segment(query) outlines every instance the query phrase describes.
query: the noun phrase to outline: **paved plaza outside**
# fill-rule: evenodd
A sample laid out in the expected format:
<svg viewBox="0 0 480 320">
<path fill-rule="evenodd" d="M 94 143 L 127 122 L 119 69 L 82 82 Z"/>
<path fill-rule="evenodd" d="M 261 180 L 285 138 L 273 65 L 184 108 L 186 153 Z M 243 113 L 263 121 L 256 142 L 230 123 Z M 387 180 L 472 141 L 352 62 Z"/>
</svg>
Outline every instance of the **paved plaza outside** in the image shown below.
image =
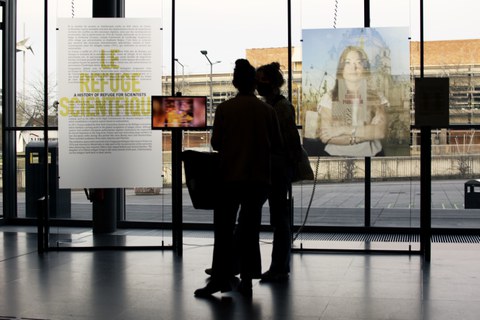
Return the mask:
<svg viewBox="0 0 480 320">
<path fill-rule="evenodd" d="M 363 181 L 353 183 L 316 183 L 306 225 L 327 226 L 362 226 L 364 222 L 365 187 Z M 372 182 L 371 189 L 371 225 L 385 227 L 418 227 L 420 219 L 420 181 L 413 181 L 381 182 Z M 464 209 L 464 188 L 466 180 L 441 180 L 432 182 L 432 226 L 450 228 L 480 228 L 480 209 Z M 156 195 L 136 195 L 133 189 L 126 189 L 126 220 L 131 221 L 171 222 L 171 188 L 167 185 Z M 305 220 L 314 185 L 310 183 L 294 184 L 293 191 L 295 213 L 294 220 L 295 224 L 301 224 Z M 71 192 L 71 219 L 91 220 L 92 214 L 92 207 L 83 190 L 76 190 Z M 187 189 L 183 188 L 183 221 L 187 223 L 211 223 L 213 219 L 211 210 L 198 210 L 193 208 Z M 19 217 L 25 217 L 25 193 L 18 192 L 18 211 Z M 263 224 L 269 224 L 268 203 L 264 206 Z"/>
</svg>

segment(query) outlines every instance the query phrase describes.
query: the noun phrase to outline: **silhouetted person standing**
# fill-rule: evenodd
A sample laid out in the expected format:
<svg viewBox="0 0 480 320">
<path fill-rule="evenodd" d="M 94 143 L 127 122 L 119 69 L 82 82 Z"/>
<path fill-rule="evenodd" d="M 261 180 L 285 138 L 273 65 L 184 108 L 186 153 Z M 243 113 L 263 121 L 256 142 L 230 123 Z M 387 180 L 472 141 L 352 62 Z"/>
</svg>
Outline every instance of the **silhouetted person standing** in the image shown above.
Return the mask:
<svg viewBox="0 0 480 320">
<path fill-rule="evenodd" d="M 238 59 L 235 64 L 233 83 L 238 92 L 235 97 L 219 105 L 216 110 L 211 143 L 213 149 L 218 151 L 220 156 L 220 166 L 219 171 L 221 179 L 218 198 L 218 204 L 214 211 L 214 228 L 215 238 L 211 279 L 207 286 L 195 291 L 196 296 L 208 296 L 219 291 L 223 292 L 233 290 L 230 281 L 233 276 L 233 254 L 240 255 L 240 280 L 239 291 L 249 298 L 252 294 L 252 279 L 261 276 L 261 261 L 259 239 L 262 207 L 267 198 L 271 182 L 271 159 L 273 154 L 281 152 L 282 148 L 281 137 L 275 112 L 272 107 L 256 97 L 254 93 L 256 87 L 255 70 L 246 59 Z M 239 211 L 237 231 L 238 252 L 233 252 L 233 242 L 235 223 Z"/>
<path fill-rule="evenodd" d="M 301 141 L 295 121 L 295 113 L 294 108 L 290 102 L 280 93 L 280 89 L 283 85 L 285 81 L 281 72 L 279 63 L 274 62 L 257 68 L 257 91 L 274 109 L 277 115 L 284 144 L 284 157 L 277 157 L 274 159 L 272 176 L 272 186 L 268 198 L 270 209 L 270 220 L 274 230 L 273 238 L 272 259 L 269 270 L 262 274 L 261 279 L 265 282 L 280 281 L 288 279 L 290 270 L 291 242 L 291 221 L 292 217 L 291 206 L 291 202 L 288 198 L 289 191 L 291 190 L 291 182 L 295 165 L 300 160 L 301 154 Z"/>
</svg>

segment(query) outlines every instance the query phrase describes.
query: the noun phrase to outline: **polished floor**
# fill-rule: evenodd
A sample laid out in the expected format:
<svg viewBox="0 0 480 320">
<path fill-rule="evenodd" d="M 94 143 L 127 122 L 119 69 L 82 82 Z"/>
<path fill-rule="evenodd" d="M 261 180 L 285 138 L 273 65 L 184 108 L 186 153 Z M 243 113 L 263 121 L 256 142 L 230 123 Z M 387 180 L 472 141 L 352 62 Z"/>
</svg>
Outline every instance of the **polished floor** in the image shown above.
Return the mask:
<svg viewBox="0 0 480 320">
<path fill-rule="evenodd" d="M 292 258 L 292 272 L 289 282 L 277 284 L 254 283 L 252 300 L 247 300 L 235 292 L 214 295 L 211 299 L 195 298 L 192 292 L 206 283 L 207 277 L 202 270 L 210 265 L 212 251 L 211 238 L 185 237 L 183 257 L 178 257 L 172 250 L 122 251 L 54 251 L 43 254 L 37 253 L 36 236 L 33 232 L 13 230 L 8 227 L 0 227 L 0 319 L 126 319 L 207 320 L 244 319 L 248 320 L 263 319 L 296 320 L 405 319 L 459 320 L 480 319 L 480 243 L 432 243 L 432 262 L 424 263 L 421 255 L 322 252 L 318 253 L 295 253 Z M 263 267 L 268 267 L 271 243 L 262 242 Z"/>
</svg>

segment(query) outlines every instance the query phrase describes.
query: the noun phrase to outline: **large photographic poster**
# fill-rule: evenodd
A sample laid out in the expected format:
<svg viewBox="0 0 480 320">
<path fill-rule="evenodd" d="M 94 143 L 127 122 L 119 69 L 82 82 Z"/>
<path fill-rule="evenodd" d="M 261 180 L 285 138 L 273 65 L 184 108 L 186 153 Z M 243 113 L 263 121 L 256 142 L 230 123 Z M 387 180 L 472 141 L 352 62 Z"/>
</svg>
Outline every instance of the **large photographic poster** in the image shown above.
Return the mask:
<svg viewBox="0 0 480 320">
<path fill-rule="evenodd" d="M 304 147 L 310 155 L 357 157 L 409 155 L 410 133 L 410 56 L 408 28 L 397 27 L 393 28 L 306 29 L 302 33 L 302 94 Z"/>
<path fill-rule="evenodd" d="M 61 188 L 113 188 L 136 187 L 157 187 L 162 185 L 162 144 L 161 131 L 151 131 L 151 95 L 162 94 L 161 75 L 161 25 L 159 19 L 92 18 L 58 19 L 57 58 L 59 145 L 59 171 Z"/>
</svg>

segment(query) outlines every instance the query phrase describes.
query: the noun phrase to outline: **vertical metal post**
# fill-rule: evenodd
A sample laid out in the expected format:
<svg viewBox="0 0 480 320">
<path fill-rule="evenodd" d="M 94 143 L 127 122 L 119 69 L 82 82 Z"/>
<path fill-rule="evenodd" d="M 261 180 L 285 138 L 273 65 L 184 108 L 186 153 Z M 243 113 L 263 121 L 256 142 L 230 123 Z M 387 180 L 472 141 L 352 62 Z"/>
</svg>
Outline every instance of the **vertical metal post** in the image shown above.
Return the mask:
<svg viewBox="0 0 480 320">
<path fill-rule="evenodd" d="M 49 151 L 48 144 L 49 146 L 48 115 L 48 108 L 49 102 L 48 98 L 49 94 L 48 89 L 48 13 L 48 0 L 44 0 L 44 78 L 44 109 L 43 122 L 44 150 L 43 154 L 44 184 L 43 188 L 44 192 L 43 203 L 41 210 L 36 212 L 39 216 L 38 222 L 39 224 L 38 229 L 44 231 L 38 234 L 39 240 L 41 239 L 43 245 L 43 249 L 47 250 L 49 246 L 49 224 L 50 202 L 50 189 L 49 191 L 50 184 L 49 173 L 50 167 L 49 158 Z"/>
<path fill-rule="evenodd" d="M 172 150 L 172 233 L 173 249 L 177 254 L 177 256 L 183 256 L 183 222 L 182 175 L 182 162 L 181 158 L 182 142 L 182 129 L 172 130 L 171 152 Z M 176 13 L 175 6 L 175 0 L 172 0 L 172 62 L 171 66 L 172 70 L 172 97 L 175 93 L 175 17 Z"/>
<path fill-rule="evenodd" d="M 420 227 L 421 231 L 420 238 L 420 243 L 421 251 L 426 262 L 430 262 L 431 258 L 431 128 L 427 126 L 421 126 L 421 169 L 420 188 L 421 192 L 420 205 Z M 424 11 L 423 0 L 420 0 L 420 77 L 424 79 Z"/>
<path fill-rule="evenodd" d="M 182 193 L 182 164 L 181 157 L 182 135 L 182 131 L 180 128 L 177 130 L 172 130 L 172 228 L 173 248 L 179 257 L 183 255 L 183 236 Z"/>
<path fill-rule="evenodd" d="M 41 197 L 43 198 L 36 199 L 34 204 L 35 212 L 37 216 L 37 249 L 38 253 L 43 253 L 47 250 L 49 246 L 48 239 L 48 228 L 46 231 L 45 225 L 47 218 L 48 220 L 48 215 L 46 211 L 46 206 L 48 202 L 45 197 Z"/>
<path fill-rule="evenodd" d="M 292 101 L 293 80 L 292 59 L 292 37 L 291 0 L 287 0 L 287 23 L 288 57 L 288 100 Z M 291 183 L 288 189 L 288 193 L 290 216 L 290 228 L 292 229 L 294 225 L 294 201 Z M 293 243 L 294 235 L 291 231 L 291 237 L 290 242 L 292 246 Z M 297 108 L 296 112 L 299 114 L 300 110 Z M 297 119 L 297 117 L 294 118 Z"/>
<path fill-rule="evenodd" d="M 172 34 L 171 36 L 172 40 L 171 63 L 171 81 L 172 79 L 171 88 L 171 96 L 175 95 L 175 28 L 175 18 L 176 14 L 175 7 L 175 0 L 172 0 L 172 18 L 171 16 L 172 22 Z"/>
<path fill-rule="evenodd" d="M 370 0 L 364 0 L 364 27 L 369 28 L 370 26 Z"/>
<path fill-rule="evenodd" d="M 17 211 L 17 173 L 16 150 L 16 135 L 14 130 L 8 130 L 9 127 L 15 127 L 16 123 L 16 35 L 16 17 L 17 13 L 16 6 L 16 0 L 4 1 L 2 13 L 3 17 L 2 48 L 2 83 L 3 87 L 2 104 L 2 128 L 3 132 L 2 139 L 2 152 L 3 202 L 3 212 L 6 220 L 16 217 Z"/>
<path fill-rule="evenodd" d="M 293 80 L 292 59 L 292 29 L 291 8 L 291 0 L 287 0 L 287 25 L 288 31 L 287 29 L 288 45 L 288 97 L 289 101 L 292 101 L 292 84 Z M 299 112 L 299 110 L 296 111 Z"/>
<path fill-rule="evenodd" d="M 364 211 L 364 226 L 366 227 L 370 227 L 371 225 L 371 157 L 365 157 L 365 187 L 364 191 L 365 195 L 364 202 L 365 200 Z"/>
<path fill-rule="evenodd" d="M 421 191 L 420 206 L 420 226 L 421 230 L 420 239 L 420 245 L 425 261 L 429 262 L 431 258 L 431 161 L 431 128 L 426 126 L 421 126 L 421 176 L 420 187 Z"/>
<path fill-rule="evenodd" d="M 124 216 L 124 207 L 125 198 L 123 189 L 94 189 L 91 200 L 92 200 L 93 230 L 94 233 L 110 233 L 115 231 L 117 226 L 117 221 L 119 218 Z M 125 0 L 92 0 L 92 17 L 111 17 L 113 18 L 125 16 Z"/>
<path fill-rule="evenodd" d="M 371 227 L 371 157 L 365 157 L 364 161 L 365 163 L 365 174 L 364 203 L 365 201 L 364 210 L 364 227 Z M 364 0 L 364 28 L 370 28 L 370 0 Z"/>
</svg>

